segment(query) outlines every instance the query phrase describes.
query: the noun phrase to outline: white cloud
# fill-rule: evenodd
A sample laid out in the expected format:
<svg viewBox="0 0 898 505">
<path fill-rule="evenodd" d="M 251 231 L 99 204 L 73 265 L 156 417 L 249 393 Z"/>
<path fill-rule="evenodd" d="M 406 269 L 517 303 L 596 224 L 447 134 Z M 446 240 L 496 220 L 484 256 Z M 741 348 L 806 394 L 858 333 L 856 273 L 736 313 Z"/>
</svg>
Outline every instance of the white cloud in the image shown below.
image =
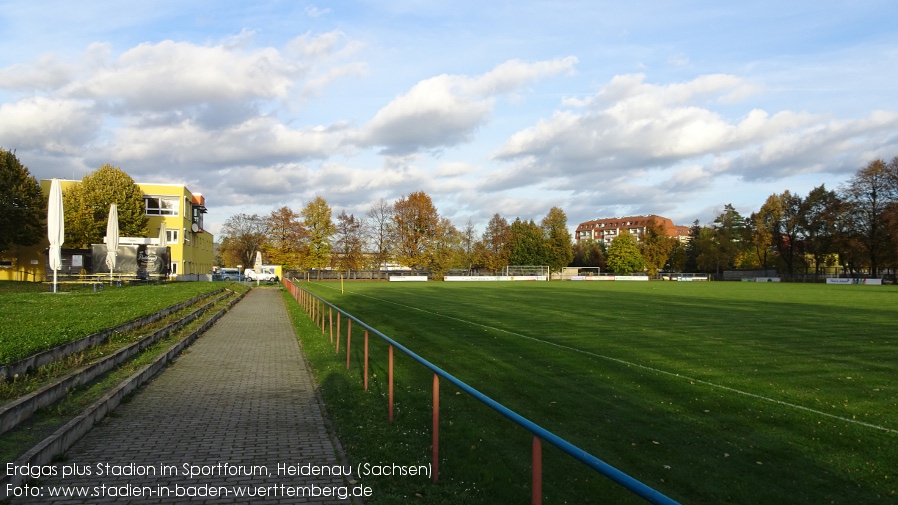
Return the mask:
<svg viewBox="0 0 898 505">
<path fill-rule="evenodd" d="M 333 11 L 329 8 L 321 8 L 314 6 L 308 6 L 305 10 L 306 15 L 314 19 L 331 13 Z"/>
<path fill-rule="evenodd" d="M 488 121 L 492 113 L 496 96 L 514 91 L 532 80 L 572 70 L 577 58 L 569 58 L 557 60 L 526 63 L 514 60 L 502 64 L 478 77 L 442 74 L 419 82 L 406 93 L 396 98 L 378 111 L 369 123 L 359 133 L 355 141 L 360 146 L 381 146 L 386 154 L 399 154 L 450 147 L 470 141 L 476 130 Z"/>
<path fill-rule="evenodd" d="M 434 176 L 440 178 L 449 178 L 468 175 L 481 171 L 481 167 L 465 162 L 449 162 L 445 163 L 441 163 L 434 172 Z"/>
<path fill-rule="evenodd" d="M 193 121 L 185 120 L 179 123 L 152 127 L 133 126 L 121 128 L 104 149 L 106 155 L 136 167 L 150 160 L 167 159 L 179 166 L 201 167 L 206 166 L 235 166 L 248 165 L 263 166 L 287 160 L 297 160 L 328 157 L 338 151 L 341 136 L 339 132 L 322 127 L 307 128 L 301 130 L 289 128 L 271 117 L 258 116 L 222 129 L 210 130 Z"/>
<path fill-rule="evenodd" d="M 551 117 L 513 135 L 493 154 L 497 160 L 521 160 L 531 175 L 545 179 L 565 177 L 579 185 L 591 177 L 599 187 L 610 177 L 635 170 L 666 170 L 716 157 L 734 160 L 727 164 L 727 172 L 748 179 L 782 176 L 833 165 L 828 160 L 836 152 L 845 150 L 837 142 L 881 144 L 898 123 L 895 113 L 876 113 L 867 118 L 848 121 L 830 121 L 819 115 L 782 111 L 772 115 L 756 108 L 740 118 L 730 118 L 714 109 L 720 97 L 729 97 L 751 87 L 735 76 L 718 75 L 702 76 L 690 81 L 662 86 L 645 84 L 643 75 L 627 75 L 614 77 L 609 84 L 590 99 L 565 101 L 577 109 L 558 111 Z M 511 178 L 501 177 L 501 183 L 511 183 Z"/>
<path fill-rule="evenodd" d="M 7 149 L 19 148 L 36 149 L 68 155 L 81 151 L 84 143 L 92 139 L 102 119 L 92 112 L 91 107 L 79 101 L 63 99 L 56 99 L 41 97 L 32 97 L 15 102 L 0 104 L 0 138 Z"/>
<path fill-rule="evenodd" d="M 304 75 L 304 68 L 299 62 L 284 60 L 276 49 L 266 48 L 246 54 L 223 45 L 209 47 L 180 42 L 164 41 L 155 44 L 145 43 L 127 51 L 104 67 L 99 69 L 83 80 L 74 82 L 64 91 L 74 97 L 114 102 L 121 101 L 124 109 L 163 110 L 173 108 L 194 107 L 198 104 L 239 100 L 281 98 L 287 96 L 296 79 Z"/>
</svg>

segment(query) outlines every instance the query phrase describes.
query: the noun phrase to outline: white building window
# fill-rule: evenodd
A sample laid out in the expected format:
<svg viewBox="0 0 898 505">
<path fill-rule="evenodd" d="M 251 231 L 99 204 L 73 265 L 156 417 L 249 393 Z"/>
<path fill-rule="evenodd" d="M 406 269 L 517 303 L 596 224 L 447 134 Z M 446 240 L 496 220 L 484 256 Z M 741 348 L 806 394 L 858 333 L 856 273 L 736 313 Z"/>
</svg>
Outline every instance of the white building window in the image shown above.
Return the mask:
<svg viewBox="0 0 898 505">
<path fill-rule="evenodd" d="M 163 216 L 177 216 L 179 208 L 179 199 L 160 196 L 144 196 L 146 215 Z"/>
<path fill-rule="evenodd" d="M 174 261 L 171 264 L 171 269 L 170 274 L 173 275 L 177 275 L 178 273 L 178 262 Z"/>
<path fill-rule="evenodd" d="M 176 230 L 166 229 L 166 244 L 178 244 L 179 234 L 179 230 L 175 229 Z"/>
</svg>

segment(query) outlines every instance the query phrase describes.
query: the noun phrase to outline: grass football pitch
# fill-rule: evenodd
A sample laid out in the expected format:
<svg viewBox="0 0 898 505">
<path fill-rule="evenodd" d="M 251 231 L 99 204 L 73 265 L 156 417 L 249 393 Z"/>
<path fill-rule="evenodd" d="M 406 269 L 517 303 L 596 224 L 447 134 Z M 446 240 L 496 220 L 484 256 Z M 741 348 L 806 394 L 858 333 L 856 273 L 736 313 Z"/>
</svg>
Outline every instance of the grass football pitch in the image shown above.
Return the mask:
<svg viewBox="0 0 898 505">
<path fill-rule="evenodd" d="M 812 284 L 560 282 L 500 283 L 344 283 L 303 283 L 299 283 L 490 397 L 622 471 L 682 503 L 880 503 L 898 501 L 898 310 L 898 289 L 891 286 L 840 286 Z M 441 477 L 447 489 L 455 482 L 454 501 L 476 501 L 477 494 L 525 502 L 529 488 L 530 435 L 454 389 L 441 390 Z M 373 394 L 343 393 L 346 405 L 324 395 L 350 459 L 371 456 L 372 449 L 388 462 L 407 452 L 426 462 L 429 452 L 430 372 L 397 356 L 397 423 L 388 429 L 363 424 L 360 409 L 374 409 L 384 418 L 385 347 L 371 339 Z M 600 495 L 609 503 L 640 501 L 592 471 L 544 443 L 545 502 L 588 502 Z M 353 332 L 352 371 L 315 369 L 319 382 L 351 382 L 346 391 L 359 389 L 361 356 L 360 331 Z M 440 492 L 422 484 L 420 494 Z"/>
</svg>

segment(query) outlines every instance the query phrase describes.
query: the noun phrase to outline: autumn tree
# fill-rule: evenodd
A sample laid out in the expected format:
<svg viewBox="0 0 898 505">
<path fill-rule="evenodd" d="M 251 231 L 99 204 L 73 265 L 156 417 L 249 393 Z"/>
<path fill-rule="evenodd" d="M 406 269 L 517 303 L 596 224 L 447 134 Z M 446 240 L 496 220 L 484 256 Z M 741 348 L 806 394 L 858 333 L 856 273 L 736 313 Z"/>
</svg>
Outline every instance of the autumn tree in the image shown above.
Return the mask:
<svg viewBox="0 0 898 505">
<path fill-rule="evenodd" d="M 337 217 L 334 239 L 334 265 L 341 270 L 361 270 L 364 265 L 364 230 L 363 221 L 343 211 Z"/>
<path fill-rule="evenodd" d="M 750 224 L 749 238 L 756 256 L 758 266 L 763 269 L 768 269 L 772 260 L 771 253 L 774 237 L 773 232 L 774 226 L 774 222 L 779 216 L 775 201 L 771 202 L 772 197 L 768 197 L 768 199 L 758 212 L 752 213 L 749 220 Z"/>
<path fill-rule="evenodd" d="M 655 275 L 664 268 L 676 243 L 676 239 L 669 237 L 665 232 L 662 226 L 653 218 L 647 222 L 640 246 L 640 251 L 645 263 L 646 270 L 651 275 Z"/>
<path fill-rule="evenodd" d="M 321 269 L 325 268 L 330 264 L 331 256 L 331 238 L 337 230 L 332 221 L 332 211 L 324 198 L 317 196 L 308 203 L 301 213 L 309 238 L 308 244 L 309 248 L 306 264 L 307 268 Z"/>
<path fill-rule="evenodd" d="M 92 244 L 102 243 L 106 230 L 110 205 L 114 202 L 117 206 L 120 236 L 146 237 L 148 233 L 148 223 L 142 191 L 129 175 L 120 168 L 105 163 L 97 170 L 83 177 L 81 183 L 66 190 L 63 195 L 65 220 L 65 244 L 70 247 L 88 247 Z"/>
<path fill-rule="evenodd" d="M 884 218 L 885 211 L 898 200 L 898 187 L 888 165 L 881 158 L 871 162 L 852 177 L 842 191 L 842 199 L 846 202 L 858 240 L 865 250 L 871 275 L 875 277 L 879 273 L 881 259 L 887 254 L 888 240 L 888 232 Z M 898 169 L 898 161 L 893 160 L 892 164 Z"/>
<path fill-rule="evenodd" d="M 254 264 L 256 252 L 262 250 L 267 240 L 267 231 L 266 220 L 255 214 L 250 215 L 243 213 L 229 217 L 223 224 L 221 231 L 221 242 L 219 246 L 219 253 L 225 266 L 234 267 L 241 265 L 248 267 Z"/>
<path fill-rule="evenodd" d="M 465 266 L 466 262 L 464 247 L 464 234 L 453 225 L 449 219 L 440 217 L 437 223 L 436 232 L 431 245 L 430 260 L 428 267 L 435 279 L 441 279 L 450 269 Z"/>
<path fill-rule="evenodd" d="M 572 247 L 573 258 L 570 266 L 579 267 L 597 267 L 603 270 L 606 266 L 606 262 L 602 244 L 594 239 L 582 239 L 575 242 Z"/>
<path fill-rule="evenodd" d="M 369 224 L 367 228 L 373 256 L 373 262 L 376 267 L 380 268 L 385 266 L 389 262 L 391 253 L 391 241 L 392 233 L 391 229 L 393 220 L 393 206 L 382 198 L 372 204 L 367 213 Z"/>
<path fill-rule="evenodd" d="M 430 196 L 420 190 L 400 198 L 394 204 L 393 208 L 392 233 L 392 241 L 396 261 L 405 266 L 421 270 L 428 268 L 431 262 L 439 221 L 439 215 L 431 200 Z"/>
<path fill-rule="evenodd" d="M 508 221 L 497 213 L 489 221 L 479 241 L 478 254 L 480 261 L 487 270 L 495 273 L 500 271 L 509 264 L 509 250 L 511 239 L 511 230 Z"/>
<path fill-rule="evenodd" d="M 273 210 L 265 220 L 264 225 L 267 239 L 264 247 L 269 263 L 282 265 L 288 269 L 298 268 L 303 263 L 308 250 L 307 240 L 308 235 L 302 220 L 302 216 L 285 205 L 279 209 Z"/>
<path fill-rule="evenodd" d="M 477 241 L 477 231 L 474 227 L 474 222 L 470 217 L 465 223 L 465 227 L 460 230 L 461 236 L 461 242 L 459 246 L 461 250 L 460 267 L 466 269 L 469 274 L 479 259 Z"/>
<path fill-rule="evenodd" d="M 14 153 L 0 148 L 0 254 L 14 246 L 29 246 L 40 242 L 46 235 L 47 201 L 36 178 L 32 176 L 28 168 L 22 165 Z"/>
<path fill-rule="evenodd" d="M 622 232 L 614 238 L 607 248 L 607 267 L 615 273 L 624 274 L 629 274 L 644 271 L 645 267 L 645 262 L 640 250 L 636 237 L 627 232 Z"/>
<path fill-rule="evenodd" d="M 552 207 L 541 223 L 541 227 L 545 244 L 546 263 L 549 267 L 550 272 L 561 272 L 563 268 L 569 265 L 573 259 L 572 244 L 572 240 L 571 235 L 567 228 L 567 220 L 566 215 L 563 210 L 558 207 Z"/>
</svg>

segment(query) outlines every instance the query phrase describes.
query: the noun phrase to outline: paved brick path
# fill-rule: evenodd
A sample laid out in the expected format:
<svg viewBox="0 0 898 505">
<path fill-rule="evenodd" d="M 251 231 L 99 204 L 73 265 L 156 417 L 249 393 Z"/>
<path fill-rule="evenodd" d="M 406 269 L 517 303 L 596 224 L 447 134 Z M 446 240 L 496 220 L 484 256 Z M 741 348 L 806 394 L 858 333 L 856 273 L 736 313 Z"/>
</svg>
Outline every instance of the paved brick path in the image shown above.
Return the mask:
<svg viewBox="0 0 898 505">
<path fill-rule="evenodd" d="M 41 479 L 41 498 L 15 500 L 11 503 L 131 503 L 136 504 L 181 503 L 227 504 L 350 503 L 350 499 L 340 499 L 341 486 L 344 493 L 354 485 L 342 476 L 300 476 L 278 475 L 279 464 L 302 472 L 304 464 L 348 471 L 338 441 L 330 435 L 314 386 L 279 291 L 271 288 L 254 289 L 164 372 L 104 420 L 67 452 L 65 460 L 55 465 L 58 471 L 90 468 L 91 476 Z M 84 498 L 50 498 L 49 493 L 54 486 L 72 491 L 83 489 L 92 495 Z M 134 473 L 142 469 L 155 470 L 156 476 L 116 476 L 109 473 Z M 197 472 L 214 474 L 191 477 L 182 474 L 191 471 L 191 464 Z M 258 496 L 241 498 L 234 494 L 242 489 Z M 179 475 L 161 476 L 163 467 Z M 326 491 L 337 492 L 337 497 L 327 498 Z M 177 494 L 207 495 L 193 498 Z M 301 497 L 304 492 L 317 496 Z"/>
</svg>

